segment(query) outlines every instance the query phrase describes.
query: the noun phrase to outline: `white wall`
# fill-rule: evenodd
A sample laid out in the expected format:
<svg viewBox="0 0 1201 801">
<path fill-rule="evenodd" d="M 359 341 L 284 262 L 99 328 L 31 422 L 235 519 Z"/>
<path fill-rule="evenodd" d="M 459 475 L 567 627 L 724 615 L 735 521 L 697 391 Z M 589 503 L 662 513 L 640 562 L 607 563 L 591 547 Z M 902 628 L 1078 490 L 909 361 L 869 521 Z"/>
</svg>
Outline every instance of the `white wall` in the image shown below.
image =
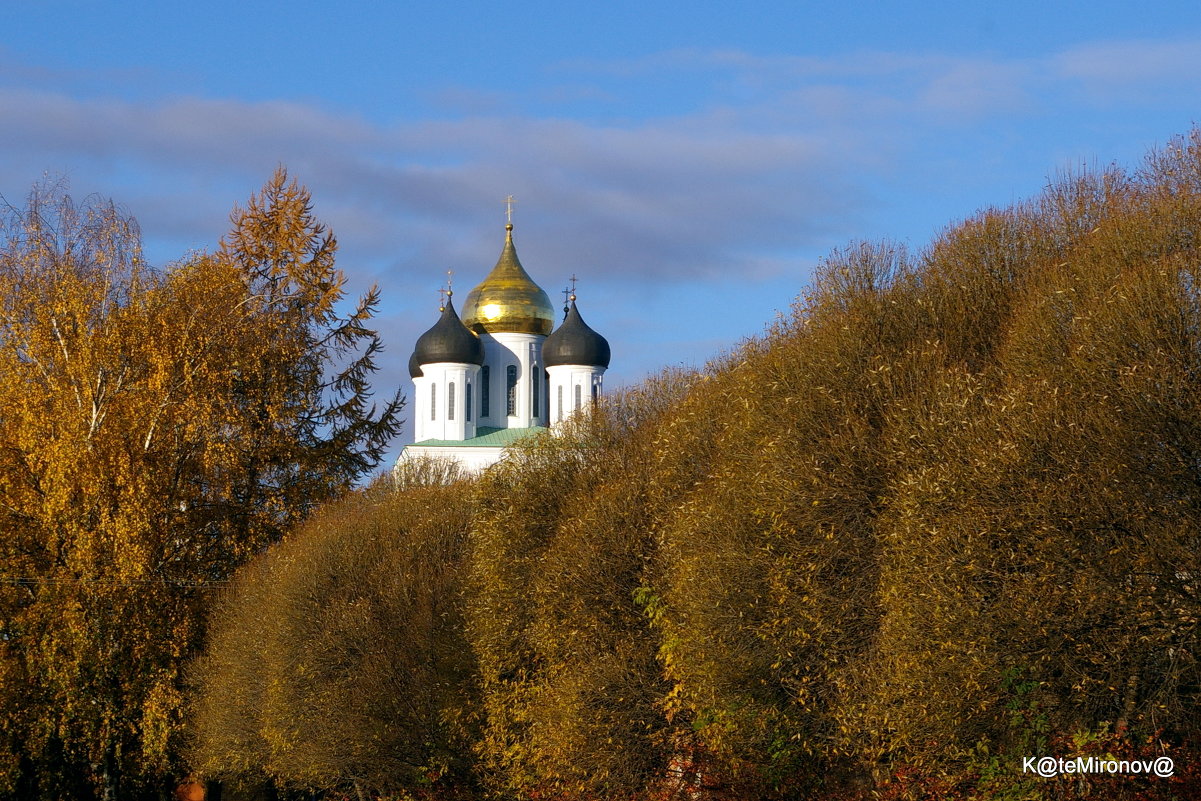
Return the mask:
<svg viewBox="0 0 1201 801">
<path fill-rule="evenodd" d="M 414 429 L 416 442 L 432 439 L 454 440 L 459 441 L 475 437 L 478 424 L 480 366 L 457 363 L 433 363 L 422 366 L 423 376 L 414 379 L 415 407 Z M 473 408 L 468 421 L 466 402 L 470 383 Z M 449 404 L 452 384 L 454 388 L 453 411 Z"/>
<path fill-rule="evenodd" d="M 603 391 L 603 375 L 606 368 L 583 365 L 557 365 L 549 368 L 550 416 L 551 424 L 555 425 L 567 419 L 577 411 L 576 400 L 578 387 L 579 411 L 583 414 L 588 414 L 592 406 L 595 386 L 595 397 L 599 398 Z"/>
<path fill-rule="evenodd" d="M 504 455 L 504 447 L 452 447 L 448 446 L 432 447 L 423 447 L 419 443 L 405 447 L 397 464 L 398 466 L 408 459 L 418 459 L 425 458 L 444 459 L 457 462 L 464 471 L 475 474 L 479 473 L 501 460 Z"/>
<path fill-rule="evenodd" d="M 545 400 L 546 382 L 541 353 L 545 336 L 521 333 L 480 334 L 484 347 L 485 365 L 490 367 L 490 396 L 489 415 L 481 418 L 479 425 L 498 428 L 524 428 L 547 425 L 545 414 Z M 507 415 L 507 370 L 509 366 L 516 366 L 516 415 Z M 532 379 L 538 382 L 539 408 L 532 408 L 533 390 Z"/>
</svg>

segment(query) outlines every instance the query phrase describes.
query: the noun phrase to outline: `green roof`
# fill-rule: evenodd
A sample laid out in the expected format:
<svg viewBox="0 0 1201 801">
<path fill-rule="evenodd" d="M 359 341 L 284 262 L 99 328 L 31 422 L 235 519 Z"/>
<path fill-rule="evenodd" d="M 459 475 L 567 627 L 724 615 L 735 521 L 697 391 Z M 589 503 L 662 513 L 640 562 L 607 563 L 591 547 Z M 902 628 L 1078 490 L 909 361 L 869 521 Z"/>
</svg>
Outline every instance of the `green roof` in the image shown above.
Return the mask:
<svg viewBox="0 0 1201 801">
<path fill-rule="evenodd" d="M 425 447 L 506 447 L 522 439 L 549 430 L 545 427 L 537 426 L 526 428 L 497 428 L 481 426 L 477 428 L 477 436 L 466 440 L 447 440 L 431 439 L 419 442 L 413 443 L 414 446 Z"/>
</svg>

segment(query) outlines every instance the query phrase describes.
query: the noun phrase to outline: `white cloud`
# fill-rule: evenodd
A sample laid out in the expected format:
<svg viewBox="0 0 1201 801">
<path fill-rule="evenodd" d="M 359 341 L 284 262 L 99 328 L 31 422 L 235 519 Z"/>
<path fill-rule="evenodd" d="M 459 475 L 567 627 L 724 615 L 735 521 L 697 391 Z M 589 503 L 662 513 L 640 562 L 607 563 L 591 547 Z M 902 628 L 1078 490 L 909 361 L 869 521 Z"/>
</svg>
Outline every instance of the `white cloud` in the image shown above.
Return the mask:
<svg viewBox="0 0 1201 801">
<path fill-rule="evenodd" d="M 183 234 L 194 228 L 189 246 L 215 242 L 208 220 L 224 221 L 229 205 L 244 198 L 281 161 L 313 188 L 324 214 L 363 263 L 400 265 L 466 259 L 483 247 L 478 221 L 495 219 L 497 198 L 511 192 L 538 206 L 546 254 L 563 261 L 575 250 L 578 268 L 637 275 L 646 280 L 770 270 L 783 252 L 819 249 L 849 237 L 870 205 L 864 175 L 885 175 L 938 126 L 973 125 L 1037 112 L 1048 97 L 1071 98 L 1082 83 L 1098 93 L 1113 85 L 1196 81 L 1201 50 L 1194 42 L 1113 42 L 1084 45 L 1039 59 L 955 57 L 934 53 L 860 52 L 830 58 L 754 54 L 736 50 L 672 50 L 631 60 L 557 65 L 560 72 L 620 75 L 617 85 L 576 84 L 562 96 L 619 98 L 647 74 L 675 70 L 693 78 L 705 71 L 741 76 L 754 92 L 699 91 L 695 109 L 597 123 L 521 113 L 514 98 L 496 98 L 469 88 L 447 89 L 443 99 L 466 117 L 402 120 L 386 126 L 309 104 L 186 97 L 141 101 L 73 94 L 52 88 L 57 73 L 39 69 L 26 88 L 0 88 L 0 192 L 24 192 L 21 179 L 32 169 L 64 170 L 90 184 L 117 179 L 110 192 L 147 200 L 143 226 Z M 166 171 L 176 183 L 174 191 L 146 186 Z M 428 231 L 464 230 L 450 242 L 428 239 Z"/>
<path fill-rule="evenodd" d="M 1025 112 L 1034 105 L 1032 86 L 1035 73 L 1031 65 L 1023 63 L 1011 64 L 982 61 L 957 63 L 930 81 L 921 93 L 921 104 L 931 110 L 951 115 L 959 120 Z"/>
<path fill-rule="evenodd" d="M 1089 82 L 1115 82 L 1126 85 L 1164 81 L 1196 83 L 1201 72 L 1201 41 L 1193 39 L 1178 41 L 1114 41 L 1084 44 L 1067 50 L 1051 59 L 1058 74 L 1064 77 Z"/>
<path fill-rule="evenodd" d="M 757 242 L 770 246 L 815 244 L 814 232 L 828 228 L 827 210 L 853 208 L 853 192 L 830 157 L 834 145 L 817 137 L 758 132 L 703 115 L 624 126 L 595 126 L 567 120 L 485 116 L 383 127 L 295 103 L 176 98 L 149 104 L 109 99 L 77 99 L 58 93 L 0 89 L 0 164 L 33 163 L 46 168 L 111 174 L 110 164 L 121 163 L 124 182 L 161 169 L 175 172 L 178 195 L 157 197 L 144 228 L 163 221 L 176 231 L 197 217 L 196 205 L 211 202 L 211 187 L 244 184 L 224 205 L 243 199 L 280 160 L 308 183 L 345 244 L 351 231 L 365 233 L 376 258 L 386 257 L 386 243 L 401 241 L 420 221 L 434 219 L 454 228 L 474 216 L 482 204 L 492 216 L 496 199 L 509 192 L 537 200 L 547 229 L 568 231 L 563 244 L 585 241 L 592 245 L 581 267 L 665 277 L 708 274 Z M 602 222 L 606 234 L 589 234 Z"/>
</svg>

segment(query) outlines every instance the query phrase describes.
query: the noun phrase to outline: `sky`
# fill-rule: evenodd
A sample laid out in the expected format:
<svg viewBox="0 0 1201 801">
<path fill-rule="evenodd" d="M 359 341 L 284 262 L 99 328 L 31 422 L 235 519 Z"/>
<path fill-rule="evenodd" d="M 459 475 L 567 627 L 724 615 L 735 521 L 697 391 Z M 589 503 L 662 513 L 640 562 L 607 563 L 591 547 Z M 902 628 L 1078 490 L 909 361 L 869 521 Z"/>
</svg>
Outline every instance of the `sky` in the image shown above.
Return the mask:
<svg viewBox="0 0 1201 801">
<path fill-rule="evenodd" d="M 1201 117 L 1201 2 L 1026 1 L 720 2 L 705 0 L 525 3 L 455 2 L 143 2 L 39 0 L 4 4 L 0 38 L 0 196 L 15 206 L 46 176 L 68 181 L 73 196 L 110 196 L 140 222 L 147 258 L 158 267 L 218 245 L 235 204 L 244 203 L 281 163 L 312 192 L 316 215 L 334 231 L 352 297 L 378 283 L 384 297 L 376 323 L 387 348 L 374 383 L 380 398 L 412 389 L 405 366 L 415 340 L 437 317 L 438 293 L 450 269 L 461 298 L 495 263 L 504 238 L 505 196 L 514 195 L 514 237 L 522 263 L 553 299 L 575 274 L 582 316 L 613 346 L 607 387 L 630 385 L 666 366 L 701 365 L 787 314 L 825 255 L 859 241 L 893 240 L 918 252 L 946 227 L 978 211 L 1031 198 L 1058 175 L 1111 163 L 1135 168 L 1148 151 L 1188 132 Z M 389 458 L 412 436 L 407 428 Z"/>
</svg>

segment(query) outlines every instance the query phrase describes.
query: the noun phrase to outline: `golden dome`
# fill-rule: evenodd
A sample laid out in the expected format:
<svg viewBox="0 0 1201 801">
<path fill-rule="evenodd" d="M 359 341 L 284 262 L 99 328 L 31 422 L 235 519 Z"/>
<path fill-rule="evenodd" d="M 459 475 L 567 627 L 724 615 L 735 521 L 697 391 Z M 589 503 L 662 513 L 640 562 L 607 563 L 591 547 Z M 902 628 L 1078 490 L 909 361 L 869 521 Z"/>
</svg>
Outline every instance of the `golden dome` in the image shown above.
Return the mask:
<svg viewBox="0 0 1201 801">
<path fill-rule="evenodd" d="M 464 304 L 462 320 L 467 327 L 479 333 L 485 332 L 494 333 L 506 332 L 548 335 L 553 327 L 554 313 L 548 296 L 528 275 L 518 259 L 512 239 L 512 223 L 506 225 L 506 240 L 498 262 L 486 278 L 469 293 Z"/>
</svg>

